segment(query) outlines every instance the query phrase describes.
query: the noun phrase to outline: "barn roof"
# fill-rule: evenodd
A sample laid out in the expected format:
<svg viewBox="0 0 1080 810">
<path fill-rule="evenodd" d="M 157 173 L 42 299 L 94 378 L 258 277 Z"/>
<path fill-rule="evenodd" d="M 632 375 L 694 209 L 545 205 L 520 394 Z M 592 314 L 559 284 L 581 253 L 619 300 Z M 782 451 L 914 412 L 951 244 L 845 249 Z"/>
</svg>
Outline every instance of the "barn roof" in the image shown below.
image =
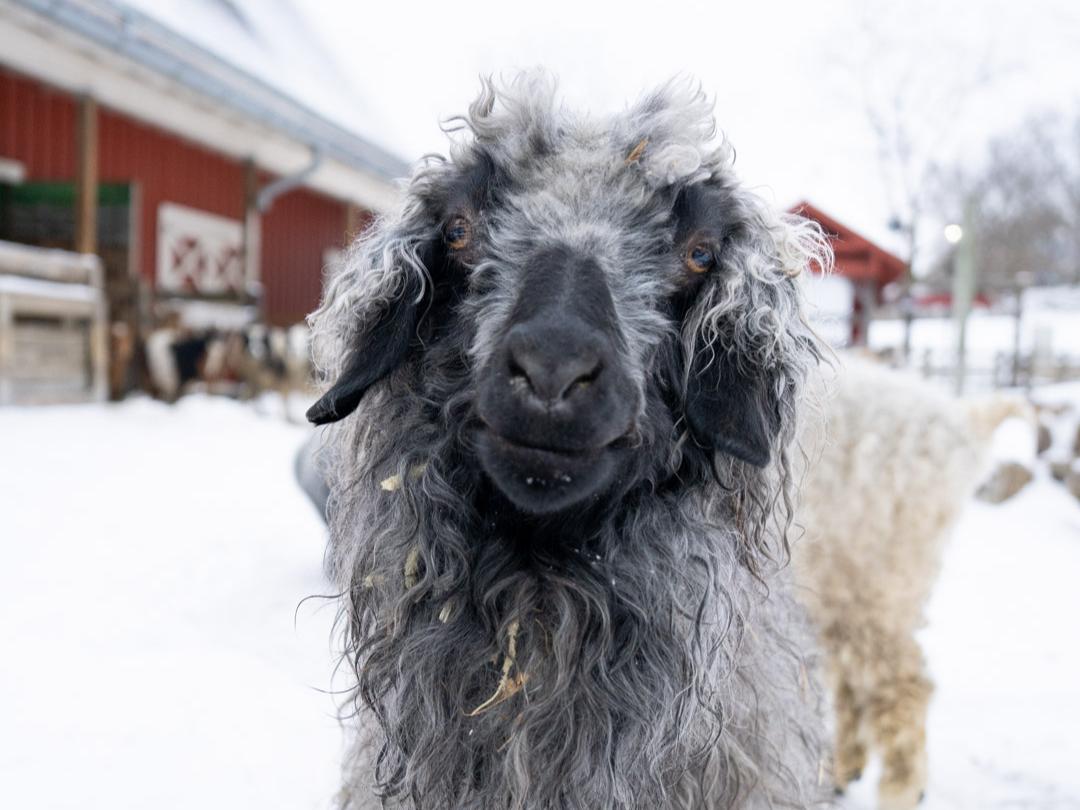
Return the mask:
<svg viewBox="0 0 1080 810">
<path fill-rule="evenodd" d="M 306 183 L 315 189 L 374 208 L 384 207 L 394 196 L 391 180 L 407 172 L 407 163 L 378 141 L 382 128 L 334 65 L 289 0 L 14 0 L 6 12 L 0 4 L 0 28 L 11 25 L 10 44 L 0 58 L 16 69 L 74 92 L 87 92 L 108 105 L 236 157 L 249 158 L 277 175 L 295 173 L 318 159 L 320 165 Z"/>
<path fill-rule="evenodd" d="M 791 207 L 791 212 L 800 214 L 819 223 L 830 239 L 835 255 L 835 273 L 856 281 L 875 281 L 880 287 L 901 278 L 907 269 L 904 261 L 819 209 L 805 200 Z"/>
<path fill-rule="evenodd" d="M 329 54 L 329 49 L 312 30 L 305 16 L 299 13 L 292 0 L 118 0 L 135 15 L 141 14 L 204 49 L 211 61 L 217 60 L 232 66 L 291 102 L 298 116 L 319 119 L 345 131 L 350 138 L 339 144 L 359 161 L 396 177 L 407 167 L 385 144 L 387 128 Z"/>
</svg>

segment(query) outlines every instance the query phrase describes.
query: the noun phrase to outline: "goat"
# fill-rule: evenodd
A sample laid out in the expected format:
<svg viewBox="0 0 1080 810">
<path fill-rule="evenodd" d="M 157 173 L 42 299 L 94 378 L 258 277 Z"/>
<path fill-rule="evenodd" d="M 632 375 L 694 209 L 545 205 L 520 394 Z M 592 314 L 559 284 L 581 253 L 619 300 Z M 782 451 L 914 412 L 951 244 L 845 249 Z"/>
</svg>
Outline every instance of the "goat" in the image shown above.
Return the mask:
<svg viewBox="0 0 1080 810">
<path fill-rule="evenodd" d="M 315 365 L 331 385 L 307 416 L 327 428 L 323 461 L 329 484 L 327 569 L 341 590 L 344 658 L 356 680 L 345 710 L 355 735 L 339 803 L 353 810 L 375 807 L 540 810 L 808 807 L 824 794 L 822 713 L 814 679 L 809 630 L 786 575 L 794 470 L 791 451 L 805 378 L 823 354 L 804 318 L 799 275 L 814 263 L 828 268 L 831 251 L 816 224 L 775 210 L 739 184 L 703 93 L 681 82 L 667 84 L 618 115 L 573 114 L 558 103 L 554 83 L 542 74 L 526 74 L 497 87 L 489 81 L 462 119 L 448 158 L 428 157 L 415 168 L 398 209 L 371 225 L 330 280 L 311 322 Z"/>
</svg>

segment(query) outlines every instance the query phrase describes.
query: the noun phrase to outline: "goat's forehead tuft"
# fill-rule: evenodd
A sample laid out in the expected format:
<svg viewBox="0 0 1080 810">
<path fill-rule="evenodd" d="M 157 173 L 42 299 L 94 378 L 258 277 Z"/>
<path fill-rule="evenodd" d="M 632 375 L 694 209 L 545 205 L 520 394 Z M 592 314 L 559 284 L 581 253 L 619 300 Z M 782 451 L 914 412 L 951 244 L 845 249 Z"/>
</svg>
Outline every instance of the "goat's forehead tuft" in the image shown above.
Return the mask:
<svg viewBox="0 0 1080 810">
<path fill-rule="evenodd" d="M 465 134 L 454 138 L 452 153 L 456 164 L 467 163 L 474 152 L 480 150 L 521 181 L 540 173 L 560 170 L 630 176 L 653 188 L 690 184 L 731 172 L 733 151 L 724 138 L 718 138 L 712 103 L 698 86 L 685 79 L 673 80 L 652 91 L 621 112 L 600 116 L 568 107 L 560 102 L 555 81 L 543 72 L 529 72 L 499 83 L 485 80 L 481 94 L 462 117 L 455 119 L 452 131 Z"/>
</svg>

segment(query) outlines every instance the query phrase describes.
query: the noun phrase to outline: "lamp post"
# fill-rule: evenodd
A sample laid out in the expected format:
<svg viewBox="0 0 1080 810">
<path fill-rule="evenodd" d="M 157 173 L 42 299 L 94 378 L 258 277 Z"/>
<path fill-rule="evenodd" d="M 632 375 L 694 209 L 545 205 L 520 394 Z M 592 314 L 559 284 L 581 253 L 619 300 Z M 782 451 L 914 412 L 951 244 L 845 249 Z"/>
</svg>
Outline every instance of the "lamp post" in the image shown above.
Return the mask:
<svg viewBox="0 0 1080 810">
<path fill-rule="evenodd" d="M 1024 298 L 1025 290 L 1032 284 L 1034 276 L 1030 271 L 1018 271 L 1014 277 L 1014 293 L 1015 297 L 1014 318 L 1013 352 L 1010 384 L 1014 387 L 1020 385 L 1022 361 L 1022 323 Z M 1030 385 L 1030 375 L 1027 381 Z"/>
<path fill-rule="evenodd" d="M 952 290 L 952 307 L 956 333 L 955 389 L 958 396 L 964 392 L 966 373 L 966 325 L 973 301 L 976 284 L 976 272 L 974 250 L 973 203 L 969 200 L 964 205 L 963 225 L 951 224 L 945 227 L 944 236 L 949 243 L 957 246 L 955 257 Z"/>
<path fill-rule="evenodd" d="M 910 359 L 912 333 L 914 317 L 914 304 L 912 298 L 913 272 L 916 240 L 914 219 L 910 222 L 905 222 L 898 216 L 893 216 L 888 223 L 889 229 L 906 237 L 908 245 L 908 256 L 903 277 L 899 306 L 904 325 L 901 355 L 903 364 L 907 365 Z"/>
</svg>

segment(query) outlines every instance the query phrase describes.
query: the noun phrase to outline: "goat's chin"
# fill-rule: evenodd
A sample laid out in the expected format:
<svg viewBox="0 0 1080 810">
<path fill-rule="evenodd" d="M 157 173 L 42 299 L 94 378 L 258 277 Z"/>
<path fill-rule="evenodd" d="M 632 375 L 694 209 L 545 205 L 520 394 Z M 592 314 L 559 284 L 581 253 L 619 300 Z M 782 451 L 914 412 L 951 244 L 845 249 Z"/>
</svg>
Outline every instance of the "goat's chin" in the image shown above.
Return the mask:
<svg viewBox="0 0 1080 810">
<path fill-rule="evenodd" d="M 569 509 L 597 496 L 606 489 L 614 477 L 616 469 L 616 451 L 611 446 L 577 452 L 568 452 L 524 445 L 513 442 L 485 427 L 476 436 L 477 455 L 484 471 L 502 493 L 523 512 L 540 515 L 551 514 Z"/>
</svg>

